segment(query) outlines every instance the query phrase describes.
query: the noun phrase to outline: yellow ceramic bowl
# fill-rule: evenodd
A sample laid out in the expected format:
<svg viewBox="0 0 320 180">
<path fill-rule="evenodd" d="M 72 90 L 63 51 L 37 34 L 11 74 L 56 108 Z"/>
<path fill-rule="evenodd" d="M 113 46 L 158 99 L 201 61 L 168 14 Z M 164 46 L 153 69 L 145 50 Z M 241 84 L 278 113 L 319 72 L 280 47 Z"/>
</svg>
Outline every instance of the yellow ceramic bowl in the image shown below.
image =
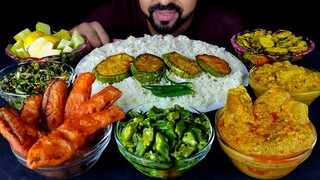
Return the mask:
<svg viewBox="0 0 320 180">
<path fill-rule="evenodd" d="M 302 102 L 308 105 L 312 103 L 320 94 L 320 88 L 316 88 L 318 89 L 311 90 L 309 91 L 299 92 L 287 91 L 291 94 L 290 95 L 294 100 Z M 266 86 L 259 84 L 259 82 L 254 79 L 253 76 L 254 71 L 260 67 L 258 66 L 254 66 L 249 72 L 249 77 L 248 82 L 249 80 L 249 85 L 251 86 L 254 93 L 256 97 L 258 97 L 267 90 L 270 88 Z M 320 74 L 318 71 L 311 69 L 304 68 L 306 69 L 304 70 L 311 72 L 315 72 L 316 76 L 318 76 L 320 79 Z M 285 87 L 281 87 L 280 85 L 280 88 L 285 89 Z"/>
<path fill-rule="evenodd" d="M 229 146 L 225 139 L 224 140 L 219 132 L 219 127 L 221 127 L 221 118 L 220 120 L 221 114 L 221 110 L 218 110 L 215 117 L 215 123 L 216 135 L 219 143 L 224 152 L 226 153 L 234 165 L 241 171 L 245 174 L 251 177 L 259 179 L 277 179 L 283 177 L 287 175 L 308 158 L 312 152 L 314 147 L 316 143 L 317 137 L 314 142 L 311 146 L 304 150 L 289 157 L 273 159 L 264 157 L 251 156 L 244 154 Z M 317 135 L 316 130 L 311 121 L 310 120 L 310 125 L 314 134 Z"/>
</svg>

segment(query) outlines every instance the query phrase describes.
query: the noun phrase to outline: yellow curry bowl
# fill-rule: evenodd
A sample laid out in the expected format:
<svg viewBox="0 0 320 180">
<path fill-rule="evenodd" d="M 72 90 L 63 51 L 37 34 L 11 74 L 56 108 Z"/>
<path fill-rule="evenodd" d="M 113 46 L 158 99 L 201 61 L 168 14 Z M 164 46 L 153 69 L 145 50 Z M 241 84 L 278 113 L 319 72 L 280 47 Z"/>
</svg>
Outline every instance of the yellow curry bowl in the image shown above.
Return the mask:
<svg viewBox="0 0 320 180">
<path fill-rule="evenodd" d="M 295 168 L 305 161 L 311 154 L 316 143 L 316 138 L 313 144 L 309 147 L 298 152 L 295 152 L 290 155 L 285 156 L 265 155 L 251 155 L 245 154 L 230 146 L 224 138 L 220 134 L 219 130 L 223 123 L 221 119 L 220 120 L 221 114 L 221 110 L 218 110 L 216 114 L 215 120 L 215 124 L 216 134 L 219 144 L 222 149 L 226 154 L 234 165 L 242 172 L 247 175 L 254 178 L 261 179 L 277 179 L 285 176 L 292 172 Z M 311 121 L 310 126 L 314 135 L 317 136 L 316 130 Z"/>
<path fill-rule="evenodd" d="M 262 93 L 271 88 L 280 88 L 290 93 L 290 95 L 293 99 L 304 103 L 310 105 L 320 94 L 320 73 L 316 70 L 290 64 L 290 61 L 283 61 L 281 62 L 276 62 L 272 64 L 267 64 L 260 66 L 254 66 L 249 72 L 249 83 L 256 97 L 259 97 Z"/>
<path fill-rule="evenodd" d="M 268 90 L 255 100 L 254 102 L 243 85 L 228 91 L 226 105 L 217 111 L 215 117 L 215 125 L 216 135 L 221 148 L 239 170 L 248 176 L 259 179 L 277 179 L 286 176 L 307 159 L 312 152 L 317 140 L 317 132 L 312 122 L 308 116 L 308 105 L 292 99 L 289 93 L 281 89 L 273 88 Z"/>
</svg>

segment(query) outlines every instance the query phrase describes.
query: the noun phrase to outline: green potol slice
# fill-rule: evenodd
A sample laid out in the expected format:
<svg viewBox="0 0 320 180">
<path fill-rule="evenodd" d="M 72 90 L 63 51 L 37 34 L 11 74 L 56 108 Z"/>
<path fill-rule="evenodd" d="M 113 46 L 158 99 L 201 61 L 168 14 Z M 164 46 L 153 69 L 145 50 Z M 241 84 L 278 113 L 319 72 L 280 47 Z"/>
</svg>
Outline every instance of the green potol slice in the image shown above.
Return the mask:
<svg viewBox="0 0 320 180">
<path fill-rule="evenodd" d="M 165 72 L 165 64 L 161 58 L 155 55 L 147 53 L 145 53 L 137 56 L 134 62 L 130 67 L 131 72 L 134 78 L 138 80 L 140 83 L 145 84 L 152 84 L 156 83 L 160 81 L 162 76 Z"/>
<path fill-rule="evenodd" d="M 110 84 L 122 81 L 124 79 L 130 76 L 129 70 L 131 65 L 134 61 L 134 57 L 131 56 L 125 53 L 120 53 L 113 55 L 109 56 L 98 64 L 96 66 L 93 70 L 94 75 L 96 76 L 97 80 L 103 83 L 108 83 Z"/>
<path fill-rule="evenodd" d="M 222 77 L 231 73 L 231 69 L 228 63 L 224 60 L 214 55 L 203 54 L 201 55 L 196 55 L 196 62 L 207 72 L 213 76 L 218 77 Z"/>
<path fill-rule="evenodd" d="M 186 78 L 191 79 L 200 76 L 200 75 L 203 71 L 203 70 L 198 63 L 194 60 L 189 59 L 189 58 L 182 55 L 176 52 L 172 52 L 164 54 L 163 53 L 162 57 L 165 63 L 169 68 L 169 69 L 177 75 L 183 78 Z"/>
</svg>

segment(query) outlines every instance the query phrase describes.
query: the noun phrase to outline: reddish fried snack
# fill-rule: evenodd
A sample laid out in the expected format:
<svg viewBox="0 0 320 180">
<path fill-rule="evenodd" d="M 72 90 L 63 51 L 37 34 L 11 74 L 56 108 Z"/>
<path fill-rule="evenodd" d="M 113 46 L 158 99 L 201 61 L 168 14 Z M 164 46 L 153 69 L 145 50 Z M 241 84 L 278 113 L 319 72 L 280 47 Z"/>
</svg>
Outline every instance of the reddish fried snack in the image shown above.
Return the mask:
<svg viewBox="0 0 320 180">
<path fill-rule="evenodd" d="M 10 144 L 14 150 L 22 156 L 26 157 L 29 149 L 38 139 L 44 135 L 46 133 L 32 126 L 31 126 L 25 122 L 20 120 L 20 118 L 15 111 L 14 113 L 13 109 L 8 107 L 2 107 L 0 110 L 0 131 L 2 135 Z"/>
<path fill-rule="evenodd" d="M 59 126 L 64 122 L 64 110 L 67 96 L 68 84 L 63 80 L 59 79 L 55 79 L 50 82 L 44 93 L 43 98 L 41 112 L 41 124 L 44 129 L 48 132 L 50 132 L 55 129 Z"/>
<path fill-rule="evenodd" d="M 41 114 L 41 107 L 43 96 L 39 94 L 40 95 L 33 95 L 26 98 L 22 109 L 21 110 L 20 115 L 20 119 L 30 125 L 36 128 L 39 128 L 39 121 Z"/>
<path fill-rule="evenodd" d="M 88 100 L 82 103 L 76 111 L 74 112 L 72 117 L 69 118 L 74 119 L 76 119 L 84 115 L 85 115 L 100 111 L 111 106 L 117 100 L 121 97 L 122 93 L 120 90 L 115 87 L 110 85 L 106 87 L 94 95 Z M 70 119 L 65 119 L 65 121 L 68 121 Z"/>
<path fill-rule="evenodd" d="M 81 104 L 89 99 L 91 95 L 92 85 L 95 80 L 95 77 L 93 73 L 89 72 L 85 72 L 78 75 L 74 83 L 71 91 L 67 99 L 65 107 L 64 118 L 67 119 L 72 116 Z"/>
<path fill-rule="evenodd" d="M 72 157 L 77 151 L 80 148 L 85 144 L 86 140 L 96 132 L 101 129 L 115 122 L 125 118 L 125 114 L 121 108 L 115 105 L 111 107 L 102 111 L 82 116 L 78 120 L 73 119 L 65 122 L 55 130 L 54 130 L 46 136 L 42 137 L 31 147 L 28 153 L 27 160 L 27 166 L 31 169 L 35 169 L 39 167 L 57 166 L 57 165 L 61 164 Z"/>
</svg>

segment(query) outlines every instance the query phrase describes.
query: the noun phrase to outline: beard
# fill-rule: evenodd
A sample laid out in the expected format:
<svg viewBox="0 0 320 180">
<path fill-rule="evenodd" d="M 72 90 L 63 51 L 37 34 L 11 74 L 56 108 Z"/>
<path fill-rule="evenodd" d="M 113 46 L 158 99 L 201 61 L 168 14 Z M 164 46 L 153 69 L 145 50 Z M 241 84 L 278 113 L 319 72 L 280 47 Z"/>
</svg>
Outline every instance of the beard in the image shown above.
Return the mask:
<svg viewBox="0 0 320 180">
<path fill-rule="evenodd" d="M 182 25 L 192 16 L 193 12 L 192 12 L 188 14 L 184 17 L 182 17 L 183 9 L 179 6 L 175 5 L 174 3 L 170 3 L 170 4 L 164 6 L 160 4 L 157 4 L 149 7 L 148 12 L 149 10 L 149 15 L 145 14 L 145 15 L 147 19 L 155 30 L 159 33 L 162 34 L 170 34 L 174 32 Z M 178 13 L 178 17 L 176 21 L 172 23 L 171 25 L 169 21 L 160 21 L 160 24 L 156 23 L 153 17 L 154 12 L 159 10 L 162 10 L 175 11 Z"/>
</svg>

